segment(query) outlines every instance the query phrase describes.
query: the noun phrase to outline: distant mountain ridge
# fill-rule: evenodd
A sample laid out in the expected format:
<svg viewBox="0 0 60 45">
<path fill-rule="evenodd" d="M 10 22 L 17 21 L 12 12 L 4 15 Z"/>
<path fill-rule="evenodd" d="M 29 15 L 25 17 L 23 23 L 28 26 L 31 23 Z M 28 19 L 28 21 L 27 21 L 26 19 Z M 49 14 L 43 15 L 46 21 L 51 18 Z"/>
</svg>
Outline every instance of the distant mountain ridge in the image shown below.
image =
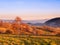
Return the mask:
<svg viewBox="0 0 60 45">
<path fill-rule="evenodd" d="M 38 23 L 43 23 L 47 21 L 47 19 L 42 19 L 44 20 L 22 20 L 22 22 L 27 23 L 33 23 L 31 24 Z M 13 22 L 15 20 L 3 20 L 3 22 Z"/>
<path fill-rule="evenodd" d="M 49 20 L 44 23 L 49 26 L 60 27 L 60 17 L 56 17 L 58 18 L 54 18 Z"/>
<path fill-rule="evenodd" d="M 27 23 L 31 25 L 38 26 L 48 25 L 49 26 L 60 27 L 60 17 L 55 18 L 51 19 L 47 20 L 49 19 L 39 20 L 22 20 L 23 23 Z M 13 23 L 15 21 L 13 20 L 2 20 L 5 22 L 9 22 Z"/>
<path fill-rule="evenodd" d="M 44 23 L 48 20 L 46 19 L 42 20 L 22 20 L 23 23 L 27 23 L 27 24 L 36 26 L 40 26 L 44 25 Z M 8 22 L 13 23 L 15 21 L 13 20 L 3 20 L 3 22 Z"/>
</svg>

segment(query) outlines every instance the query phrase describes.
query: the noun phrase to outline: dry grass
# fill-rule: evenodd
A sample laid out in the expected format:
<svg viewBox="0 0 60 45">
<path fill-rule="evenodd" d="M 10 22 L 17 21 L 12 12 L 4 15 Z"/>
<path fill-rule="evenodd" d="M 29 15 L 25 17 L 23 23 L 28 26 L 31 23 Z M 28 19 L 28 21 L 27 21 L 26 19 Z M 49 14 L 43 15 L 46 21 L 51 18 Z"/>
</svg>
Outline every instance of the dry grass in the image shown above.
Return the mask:
<svg viewBox="0 0 60 45">
<path fill-rule="evenodd" d="M 49 37 L 45 36 L 34 36 L 36 37 L 32 36 L 28 37 L 25 35 L 20 35 L 22 36 L 18 35 L 12 35 L 8 34 L 10 35 L 6 34 L 0 34 L 0 45 L 60 45 L 60 37 L 58 37 L 54 36 L 54 40 L 52 36 Z M 46 37 L 48 38 L 45 38 Z"/>
</svg>

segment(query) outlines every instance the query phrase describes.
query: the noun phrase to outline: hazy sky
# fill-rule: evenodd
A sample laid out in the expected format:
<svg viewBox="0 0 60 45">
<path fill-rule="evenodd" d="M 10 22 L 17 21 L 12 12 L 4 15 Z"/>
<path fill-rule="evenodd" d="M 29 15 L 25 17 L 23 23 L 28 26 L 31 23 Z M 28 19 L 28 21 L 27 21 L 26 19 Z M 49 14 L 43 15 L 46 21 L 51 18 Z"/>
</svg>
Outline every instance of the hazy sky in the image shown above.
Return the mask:
<svg viewBox="0 0 60 45">
<path fill-rule="evenodd" d="M 17 16 L 18 16 L 25 20 L 32 20 L 45 19 L 57 17 L 60 17 L 60 0 L 0 0 L 0 18 L 3 19 L 1 18 L 6 19 L 13 19 Z"/>
</svg>

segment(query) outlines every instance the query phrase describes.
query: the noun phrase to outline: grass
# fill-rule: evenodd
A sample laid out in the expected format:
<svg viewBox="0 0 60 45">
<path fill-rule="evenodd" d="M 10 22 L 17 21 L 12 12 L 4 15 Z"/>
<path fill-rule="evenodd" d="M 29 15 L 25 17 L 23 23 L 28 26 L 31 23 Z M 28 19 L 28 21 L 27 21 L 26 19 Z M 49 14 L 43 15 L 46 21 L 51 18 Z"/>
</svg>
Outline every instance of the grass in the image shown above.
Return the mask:
<svg viewBox="0 0 60 45">
<path fill-rule="evenodd" d="M 54 36 L 34 36 L 22 35 L 17 35 L 5 34 L 0 34 L 0 45 L 60 45 L 60 37 Z"/>
</svg>

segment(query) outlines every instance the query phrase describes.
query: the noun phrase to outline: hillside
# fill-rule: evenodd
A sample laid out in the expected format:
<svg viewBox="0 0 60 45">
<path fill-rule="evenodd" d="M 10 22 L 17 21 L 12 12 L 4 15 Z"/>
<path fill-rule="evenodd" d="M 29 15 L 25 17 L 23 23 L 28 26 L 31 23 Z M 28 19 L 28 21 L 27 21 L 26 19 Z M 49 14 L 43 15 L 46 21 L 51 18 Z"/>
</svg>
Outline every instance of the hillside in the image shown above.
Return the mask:
<svg viewBox="0 0 60 45">
<path fill-rule="evenodd" d="M 0 20 L 0 34 L 14 34 L 27 35 L 58 35 L 59 37 L 60 33 L 60 28 L 58 27 L 54 28 L 56 27 L 47 26 L 47 25 L 42 26 L 38 26 L 30 25 L 21 21 L 23 20 L 19 17 L 15 17 L 17 18 L 12 22 L 14 23 L 8 22 L 6 22 L 2 20 Z"/>
<path fill-rule="evenodd" d="M 44 23 L 49 26 L 60 27 L 60 17 L 56 17 L 58 18 L 54 18 L 49 20 Z"/>
<path fill-rule="evenodd" d="M 31 36 L 29 37 L 24 35 L 20 36 L 22 35 L 17 35 L 5 34 L 0 34 L 0 45 L 60 45 L 60 37 L 52 36 Z"/>
</svg>

